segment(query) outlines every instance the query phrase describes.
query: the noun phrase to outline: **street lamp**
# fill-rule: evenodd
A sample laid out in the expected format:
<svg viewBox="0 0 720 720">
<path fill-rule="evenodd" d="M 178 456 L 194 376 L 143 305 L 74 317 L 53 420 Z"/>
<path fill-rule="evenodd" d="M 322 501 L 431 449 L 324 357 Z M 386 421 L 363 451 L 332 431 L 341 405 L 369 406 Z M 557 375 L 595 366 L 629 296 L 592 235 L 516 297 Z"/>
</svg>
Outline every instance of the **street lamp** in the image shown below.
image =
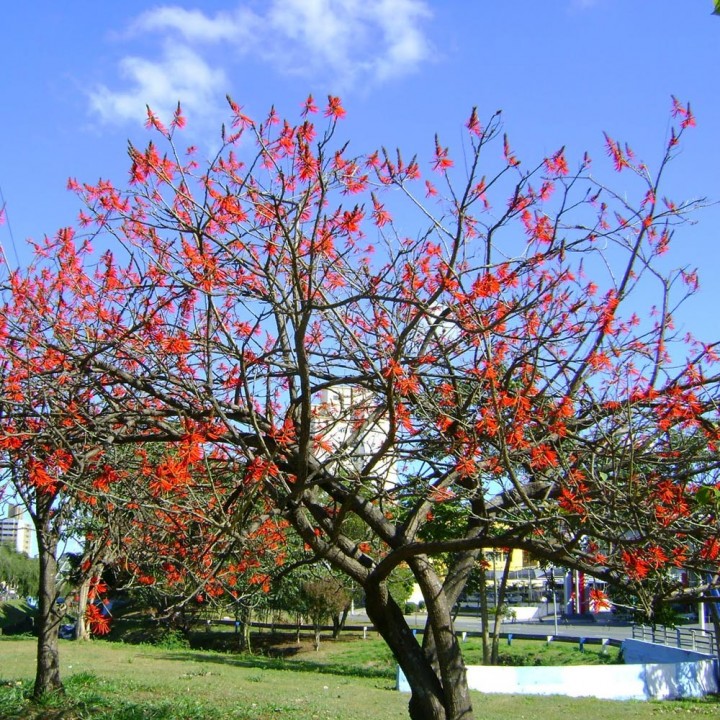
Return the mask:
<svg viewBox="0 0 720 720">
<path fill-rule="evenodd" d="M 554 566 L 550 566 L 549 570 L 550 574 L 549 583 L 549 589 L 552 595 L 553 603 L 554 629 L 556 637 L 558 634 L 558 624 L 557 603 L 557 599 L 555 589 L 555 581 Z"/>
</svg>

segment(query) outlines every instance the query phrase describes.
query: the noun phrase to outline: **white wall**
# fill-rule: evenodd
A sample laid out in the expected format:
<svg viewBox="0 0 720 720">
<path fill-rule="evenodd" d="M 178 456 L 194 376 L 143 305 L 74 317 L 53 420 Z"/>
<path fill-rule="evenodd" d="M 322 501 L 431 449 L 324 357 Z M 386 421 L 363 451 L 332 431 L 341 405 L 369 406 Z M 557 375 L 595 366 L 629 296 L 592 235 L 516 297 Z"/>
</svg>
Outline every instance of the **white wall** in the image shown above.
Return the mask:
<svg viewBox="0 0 720 720">
<path fill-rule="evenodd" d="M 554 694 L 575 697 L 589 696 L 605 699 L 626 700 L 669 699 L 681 697 L 698 697 L 719 691 L 713 661 L 659 664 L 544 667 L 492 667 L 474 666 L 468 667 L 468 681 L 471 689 L 489 693 L 550 695 Z"/>
<path fill-rule="evenodd" d="M 670 699 L 685 697 L 696 697 L 719 692 L 715 660 L 704 659 L 688 662 L 582 666 L 544 667 L 512 667 L 468 666 L 467 675 L 470 689 L 486 693 L 511 694 L 559 695 L 574 697 L 595 697 L 603 699 L 627 700 Z M 403 674 L 398 672 L 398 690 L 409 692 L 410 688 Z"/>
</svg>

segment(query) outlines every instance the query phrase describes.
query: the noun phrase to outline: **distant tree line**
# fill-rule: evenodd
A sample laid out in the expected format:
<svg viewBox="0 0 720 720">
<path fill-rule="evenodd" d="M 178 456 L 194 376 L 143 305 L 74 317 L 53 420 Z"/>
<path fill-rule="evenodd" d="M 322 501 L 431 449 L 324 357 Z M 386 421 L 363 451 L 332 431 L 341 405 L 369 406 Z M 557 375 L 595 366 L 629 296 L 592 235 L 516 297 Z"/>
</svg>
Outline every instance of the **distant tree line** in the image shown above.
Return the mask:
<svg viewBox="0 0 720 720">
<path fill-rule="evenodd" d="M 20 597 L 37 594 L 39 567 L 37 559 L 31 558 L 24 553 L 18 552 L 8 544 L 0 543 L 0 588 L 4 587 L 9 590 L 14 589 Z"/>
</svg>

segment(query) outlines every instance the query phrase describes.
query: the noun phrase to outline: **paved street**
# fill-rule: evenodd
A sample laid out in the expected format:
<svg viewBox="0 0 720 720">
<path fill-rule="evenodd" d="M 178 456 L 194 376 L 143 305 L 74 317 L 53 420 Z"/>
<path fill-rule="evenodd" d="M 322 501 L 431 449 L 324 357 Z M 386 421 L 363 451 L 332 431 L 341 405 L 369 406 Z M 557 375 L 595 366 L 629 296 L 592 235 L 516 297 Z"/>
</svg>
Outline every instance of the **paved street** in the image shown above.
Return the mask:
<svg viewBox="0 0 720 720">
<path fill-rule="evenodd" d="M 626 621 L 615 621 L 610 617 L 596 621 L 565 621 L 558 616 L 557 625 L 552 615 L 547 615 L 542 620 L 520 621 L 506 621 L 502 623 L 502 632 L 520 635 L 534 635 L 564 637 L 609 638 L 621 640 L 632 636 L 632 624 Z M 462 615 L 457 617 L 455 625 L 458 631 L 481 631 L 482 625 L 479 618 L 467 615 Z"/>
<path fill-rule="evenodd" d="M 632 624 L 626 621 L 616 621 L 609 612 L 606 620 L 602 618 L 595 622 L 589 621 L 567 622 L 558 617 L 557 632 L 554 619 L 552 615 L 543 616 L 543 620 L 519 621 L 503 621 L 501 632 L 522 635 L 585 637 L 624 639 L 632 636 Z M 480 618 L 473 614 L 462 614 L 457 616 L 455 623 L 455 629 L 459 632 L 479 632 L 483 629 Z M 351 626 L 362 627 L 371 625 L 370 620 L 361 608 L 348 618 L 347 624 Z M 424 627 L 426 617 L 424 613 L 419 612 L 414 615 L 406 616 L 410 627 L 420 629 Z"/>
<path fill-rule="evenodd" d="M 626 620 L 618 620 L 610 612 L 597 614 L 595 621 L 586 620 L 566 621 L 558 617 L 556 627 L 553 615 L 542 615 L 542 620 L 520 621 L 504 621 L 500 632 L 516 635 L 546 637 L 550 635 L 560 638 L 595 638 L 621 640 L 633 637 L 633 624 Z M 455 623 L 456 632 L 481 632 L 482 625 L 478 615 L 465 613 L 457 616 Z M 371 623 L 361 608 L 348 618 L 347 625 L 360 628 L 365 627 L 370 628 Z M 410 626 L 421 630 L 424 626 L 426 617 L 424 613 L 418 612 L 417 614 L 406 616 Z M 694 630 L 700 634 L 699 624 L 682 625 L 682 632 Z M 675 629 L 667 629 L 669 644 L 673 644 Z M 661 628 L 657 632 L 658 641 L 662 640 L 663 632 Z"/>
</svg>

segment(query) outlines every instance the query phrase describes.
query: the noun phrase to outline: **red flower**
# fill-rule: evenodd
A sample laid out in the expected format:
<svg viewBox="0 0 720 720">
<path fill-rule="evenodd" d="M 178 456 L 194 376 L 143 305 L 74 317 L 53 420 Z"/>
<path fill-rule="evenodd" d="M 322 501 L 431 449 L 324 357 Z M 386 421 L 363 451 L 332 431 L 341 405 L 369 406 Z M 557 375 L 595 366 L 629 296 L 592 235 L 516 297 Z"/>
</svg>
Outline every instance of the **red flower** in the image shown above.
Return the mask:
<svg viewBox="0 0 720 720">
<path fill-rule="evenodd" d="M 346 111 L 342 106 L 341 101 L 339 97 L 328 95 L 328 104 L 324 114 L 327 117 L 331 117 L 337 120 L 342 119 L 346 115 Z"/>
<path fill-rule="evenodd" d="M 86 607 L 85 618 L 92 633 L 98 635 L 104 635 L 110 633 L 110 618 L 107 610 L 94 604 L 91 604 Z"/>
<path fill-rule="evenodd" d="M 301 114 L 304 118 L 309 114 L 313 114 L 318 112 L 318 109 L 314 102 L 312 94 L 309 94 L 304 104 L 303 105 L 303 109 Z"/>
<path fill-rule="evenodd" d="M 438 136 L 436 134 L 435 139 L 435 157 L 432 166 L 434 170 L 442 172 L 453 166 L 453 162 L 449 157 L 449 151 L 447 147 L 444 148 L 440 145 Z"/>
<path fill-rule="evenodd" d="M 601 610 L 606 610 L 611 608 L 611 604 L 606 594 L 601 590 L 593 588 L 589 593 L 589 603 L 591 612 L 597 612 Z"/>
</svg>

